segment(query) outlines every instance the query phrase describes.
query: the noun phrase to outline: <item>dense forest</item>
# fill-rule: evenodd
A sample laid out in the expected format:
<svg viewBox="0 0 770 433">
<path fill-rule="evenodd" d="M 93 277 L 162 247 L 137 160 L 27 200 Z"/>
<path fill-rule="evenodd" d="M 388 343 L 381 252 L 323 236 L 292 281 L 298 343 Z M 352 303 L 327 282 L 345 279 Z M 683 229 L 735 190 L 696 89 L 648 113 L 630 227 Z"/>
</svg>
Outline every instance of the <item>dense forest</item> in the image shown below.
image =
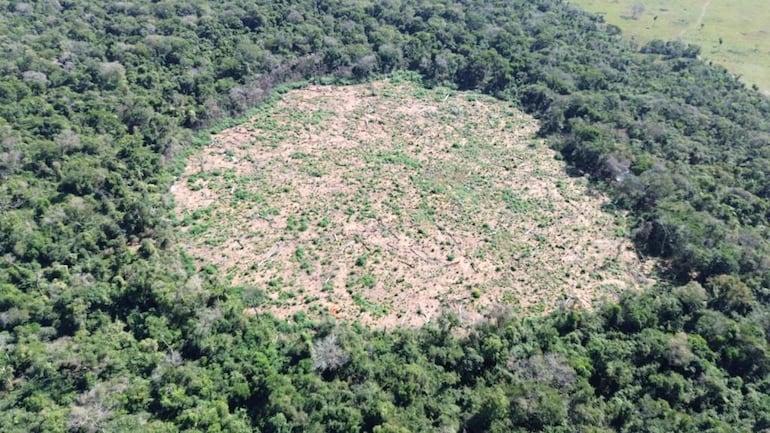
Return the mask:
<svg viewBox="0 0 770 433">
<path fill-rule="evenodd" d="M 770 102 L 721 68 L 698 60 L 698 47 L 657 40 L 643 47 L 628 46 L 617 28 L 561 0 L 405 0 L 167 1 L 0 0 L 0 411 L 2 432 L 191 431 L 275 432 L 346 431 L 756 432 L 770 430 L 770 233 Z M 177 245 L 169 189 L 183 154 L 206 140 L 204 131 L 243 114 L 294 82 L 359 82 L 396 71 L 408 71 L 424 84 L 479 90 L 511 102 L 542 120 L 542 132 L 574 170 L 588 174 L 613 197 L 613 206 L 631 211 L 639 254 L 660 257 L 662 283 L 651 292 L 627 294 L 595 311 L 563 309 L 542 317 L 517 317 L 501 310 L 480 326 L 458 333 L 458 318 L 448 315 L 422 329 L 385 332 L 333 321 L 313 322 L 301 314 L 290 321 L 241 314 L 255 299 L 254 290 L 228 286 L 213 267 L 198 269 Z"/>
</svg>

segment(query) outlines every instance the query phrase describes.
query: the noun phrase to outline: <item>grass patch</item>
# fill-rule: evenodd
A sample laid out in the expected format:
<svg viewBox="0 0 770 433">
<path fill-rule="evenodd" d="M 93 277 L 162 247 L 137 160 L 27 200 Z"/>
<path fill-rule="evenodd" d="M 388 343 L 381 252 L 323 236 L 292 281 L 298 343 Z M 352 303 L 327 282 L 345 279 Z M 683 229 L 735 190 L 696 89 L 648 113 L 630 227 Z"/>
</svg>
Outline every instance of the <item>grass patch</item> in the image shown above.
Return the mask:
<svg viewBox="0 0 770 433">
<path fill-rule="evenodd" d="M 757 85 L 765 94 L 770 94 L 770 34 L 768 28 L 770 21 L 770 9 L 763 0 L 743 0 L 739 3 L 719 0 L 679 0 L 675 2 L 667 0 L 574 0 L 574 3 L 591 12 L 602 14 L 607 22 L 621 28 L 626 38 L 641 45 L 653 39 L 680 40 L 701 46 L 701 56 L 724 66 L 735 74 L 740 75 L 746 83 Z"/>
</svg>

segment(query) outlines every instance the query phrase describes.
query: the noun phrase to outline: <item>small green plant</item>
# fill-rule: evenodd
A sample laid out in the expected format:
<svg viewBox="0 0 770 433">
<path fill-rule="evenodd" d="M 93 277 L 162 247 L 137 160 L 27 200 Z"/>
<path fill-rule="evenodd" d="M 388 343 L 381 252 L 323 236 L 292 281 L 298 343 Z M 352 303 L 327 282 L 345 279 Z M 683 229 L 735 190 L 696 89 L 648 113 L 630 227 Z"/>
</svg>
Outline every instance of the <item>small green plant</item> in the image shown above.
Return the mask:
<svg viewBox="0 0 770 433">
<path fill-rule="evenodd" d="M 374 276 L 370 274 L 366 274 L 362 276 L 356 281 L 356 285 L 359 286 L 366 288 L 371 288 L 375 287 L 376 283 L 376 280 Z"/>
<path fill-rule="evenodd" d="M 502 192 L 502 198 L 507 208 L 513 212 L 518 213 L 523 213 L 528 212 L 531 208 L 531 204 L 529 200 L 522 198 L 516 194 L 513 190 L 509 189 L 504 189 Z"/>
<path fill-rule="evenodd" d="M 290 290 L 286 291 L 281 291 L 279 294 L 279 300 L 284 301 L 290 299 L 292 299 L 296 297 L 296 295 L 293 291 Z"/>
<path fill-rule="evenodd" d="M 352 296 L 353 301 L 362 311 L 371 312 L 374 316 L 379 317 L 386 315 L 389 311 L 384 307 L 378 305 L 367 299 L 359 293 L 354 293 Z"/>
<path fill-rule="evenodd" d="M 211 227 L 212 226 L 208 223 L 203 222 L 205 223 L 197 223 L 192 226 L 189 231 L 190 234 L 194 236 L 199 236 L 208 231 Z"/>
<path fill-rule="evenodd" d="M 305 249 L 301 247 L 300 247 L 296 249 L 294 255 L 296 260 L 298 261 L 302 261 L 305 259 L 306 253 Z"/>
<path fill-rule="evenodd" d="M 287 217 L 286 224 L 286 232 L 303 232 L 308 230 L 308 223 L 307 218 L 303 216 L 298 219 L 298 218 L 292 215 L 292 216 Z"/>
<path fill-rule="evenodd" d="M 332 283 L 331 278 L 327 280 L 322 284 L 322 291 L 328 293 L 330 293 L 334 291 L 334 284 Z"/>
</svg>

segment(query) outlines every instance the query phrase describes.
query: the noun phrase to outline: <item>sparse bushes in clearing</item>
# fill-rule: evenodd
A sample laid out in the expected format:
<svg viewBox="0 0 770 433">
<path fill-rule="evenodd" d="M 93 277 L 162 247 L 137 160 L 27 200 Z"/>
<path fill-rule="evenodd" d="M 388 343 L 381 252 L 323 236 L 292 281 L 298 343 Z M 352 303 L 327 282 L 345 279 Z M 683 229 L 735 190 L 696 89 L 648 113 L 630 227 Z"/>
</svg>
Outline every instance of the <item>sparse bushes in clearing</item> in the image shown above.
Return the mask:
<svg viewBox="0 0 770 433">
<path fill-rule="evenodd" d="M 411 325 L 427 320 L 449 306 L 441 299 L 454 292 L 479 316 L 489 303 L 501 301 L 500 291 L 517 291 L 515 308 L 543 312 L 553 307 L 563 292 L 582 291 L 594 297 L 600 279 L 625 278 L 625 266 L 637 267 L 628 247 L 616 247 L 625 256 L 610 267 L 592 260 L 611 252 L 594 250 L 583 235 L 611 236 L 609 242 L 620 242 L 624 220 L 600 213 L 601 197 L 586 198 L 584 179 L 568 178 L 541 142 L 532 147 L 533 121 L 484 95 L 422 88 L 412 83 L 392 80 L 347 87 L 316 87 L 290 92 L 241 126 L 223 131 L 214 138 L 220 146 L 196 160 L 208 167 L 228 167 L 200 172 L 189 166 L 176 190 L 180 207 L 207 200 L 215 193 L 221 205 L 209 230 L 194 229 L 197 254 L 219 263 L 235 276 L 235 283 L 262 286 L 277 274 L 306 291 L 296 293 L 298 301 L 320 312 L 329 301 L 341 306 L 338 317 L 356 317 L 361 311 L 390 310 L 390 316 L 363 316 L 375 323 L 404 322 L 395 311 L 413 311 L 418 303 L 432 305 L 426 314 L 408 314 Z M 193 192 L 185 176 L 209 176 L 218 169 L 217 183 Z M 484 286 L 484 297 L 477 301 L 462 287 L 469 282 Z M 601 278 L 589 278 L 568 267 L 595 267 Z M 270 310 L 280 315 L 295 308 L 273 300 Z M 293 126 L 308 134 L 290 140 L 282 135 Z M 343 280 L 329 276 L 348 272 L 348 267 L 363 268 Z M 333 108 L 335 113 L 314 123 L 306 120 Z M 566 265 L 560 257 L 575 251 L 574 265 Z M 322 178 L 305 169 L 310 160 Z M 249 174 L 254 164 L 261 167 L 259 177 Z M 389 94 L 388 98 L 365 96 L 370 94 Z M 496 127 L 505 123 L 517 126 L 507 129 Z M 411 292 L 411 297 L 398 298 L 401 292 Z M 301 259 L 291 252 L 306 251 Z M 564 282 L 571 288 L 553 289 Z M 474 111 L 479 115 L 470 117 L 461 114 Z M 276 212 L 265 214 L 267 204 Z M 507 264 L 514 256 L 518 266 Z M 554 177 L 561 185 L 554 191 Z M 633 278 L 624 285 L 635 286 Z"/>
</svg>

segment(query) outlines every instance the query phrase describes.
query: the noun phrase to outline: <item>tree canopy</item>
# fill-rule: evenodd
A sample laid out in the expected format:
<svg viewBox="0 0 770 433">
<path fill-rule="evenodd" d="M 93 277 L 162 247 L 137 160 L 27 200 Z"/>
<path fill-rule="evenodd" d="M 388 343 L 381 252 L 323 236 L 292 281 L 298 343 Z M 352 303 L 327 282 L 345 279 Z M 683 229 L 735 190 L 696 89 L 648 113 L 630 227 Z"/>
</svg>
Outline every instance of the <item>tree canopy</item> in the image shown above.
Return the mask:
<svg viewBox="0 0 770 433">
<path fill-rule="evenodd" d="M 623 41 L 617 29 L 561 0 L 436 0 L 148 1 L 115 2 L 72 0 L 25 2 L 0 0 L 0 385 L 0 423 L 4 431 L 336 431 L 596 431 L 760 431 L 770 428 L 769 290 L 770 100 L 746 87 L 724 69 L 698 60 L 698 47 L 656 40 L 638 51 Z M 512 102 L 542 120 L 541 132 L 575 169 L 591 175 L 635 221 L 634 238 L 641 253 L 662 258 L 665 281 L 653 291 L 628 294 L 594 312 L 565 309 L 539 318 L 499 316 L 467 332 L 456 332 L 457 320 L 450 316 L 420 330 L 375 331 L 351 324 L 243 316 L 245 290 L 231 287 L 211 266 L 199 270 L 177 246 L 168 191 L 182 155 L 206 141 L 202 129 L 220 127 L 271 97 L 284 86 L 304 80 L 357 81 L 406 69 L 425 84 L 478 90 Z"/>
</svg>

